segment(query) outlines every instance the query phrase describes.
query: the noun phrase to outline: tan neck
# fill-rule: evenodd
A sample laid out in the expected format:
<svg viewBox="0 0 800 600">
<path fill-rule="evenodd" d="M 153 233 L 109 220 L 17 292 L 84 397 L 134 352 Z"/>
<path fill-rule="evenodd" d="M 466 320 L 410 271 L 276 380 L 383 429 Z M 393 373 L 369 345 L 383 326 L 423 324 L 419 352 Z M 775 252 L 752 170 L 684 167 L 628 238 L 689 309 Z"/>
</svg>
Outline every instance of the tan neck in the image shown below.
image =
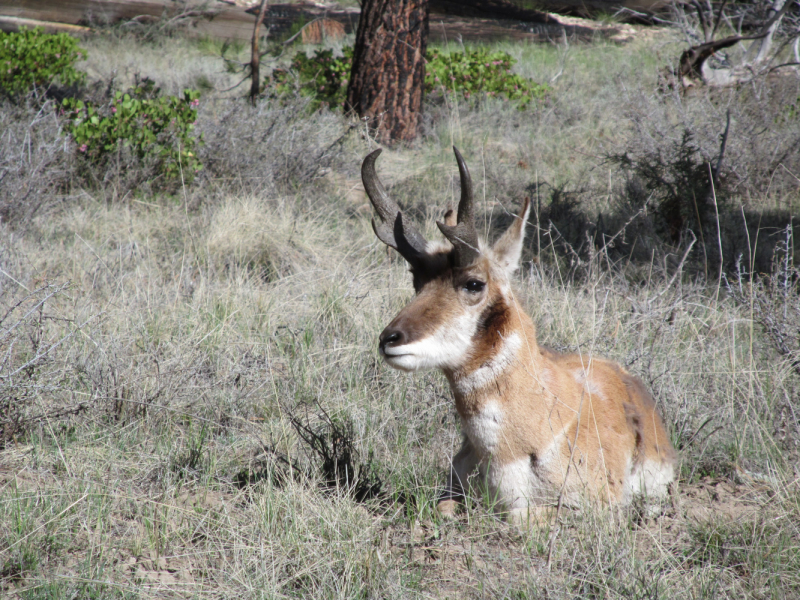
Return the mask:
<svg viewBox="0 0 800 600">
<path fill-rule="evenodd" d="M 497 337 L 501 342 L 480 349 L 480 340 L 476 345 L 479 352 L 461 369 L 444 371 L 454 395 L 457 409 L 463 418 L 481 410 L 482 405 L 491 400 L 500 400 L 510 396 L 509 390 L 524 385 L 529 378 L 525 377 L 525 373 L 540 373 L 540 355 L 534 323 L 515 303 L 510 305 L 510 317 Z"/>
</svg>

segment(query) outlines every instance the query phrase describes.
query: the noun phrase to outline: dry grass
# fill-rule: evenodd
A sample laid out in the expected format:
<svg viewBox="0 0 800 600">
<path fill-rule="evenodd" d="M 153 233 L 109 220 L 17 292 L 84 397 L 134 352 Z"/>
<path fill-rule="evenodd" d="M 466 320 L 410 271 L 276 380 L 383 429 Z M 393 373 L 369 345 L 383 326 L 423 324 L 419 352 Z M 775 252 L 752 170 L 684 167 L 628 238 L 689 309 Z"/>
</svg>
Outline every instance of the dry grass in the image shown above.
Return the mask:
<svg viewBox="0 0 800 600">
<path fill-rule="evenodd" d="M 185 88 L 201 89 L 211 87 L 221 91 L 237 84 L 240 78 L 227 72 L 219 56 L 221 47 L 210 40 L 177 37 L 159 38 L 149 42 L 136 35 L 136 30 L 128 31 L 124 29 L 109 30 L 105 36 L 89 37 L 82 44 L 89 52 L 86 60 L 77 66 L 88 73 L 90 79 L 106 81 L 114 79 L 119 89 L 125 89 L 134 85 L 136 77 L 153 79 L 159 83 L 166 94 L 180 95 Z M 234 58 L 246 60 L 241 52 L 241 45 L 236 45 Z M 170 77 L 164 77 L 164 73 L 169 73 Z"/>
<path fill-rule="evenodd" d="M 123 200 L 104 190 L 89 191 L 17 225 L 0 228 L 0 402 L 3 424 L 0 478 L 0 595 L 15 598 L 419 598 L 717 598 L 793 598 L 800 594 L 800 523 L 797 339 L 792 329 L 799 301 L 790 260 L 770 282 L 718 283 L 686 274 L 675 277 L 678 261 L 666 251 L 645 263 L 610 263 L 609 254 L 564 255 L 550 230 L 533 228 L 517 290 L 538 325 L 540 341 L 561 350 L 590 352 L 616 359 L 643 378 L 652 389 L 683 462 L 675 502 L 656 518 L 592 508 L 565 513 L 554 527 L 522 532 L 495 518 L 487 500 L 473 499 L 457 522 L 441 522 L 432 511 L 443 472 L 460 439 L 448 388 L 438 373 L 407 375 L 387 369 L 375 353 L 376 335 L 412 292 L 404 264 L 374 239 L 363 198 L 351 191 L 370 143 L 337 114 L 287 114 L 268 102 L 238 115 L 223 100 L 205 103 L 200 127 L 208 132 L 207 157 L 219 160 L 186 196 L 128 196 Z M 556 101 L 530 114 L 498 105 L 432 107 L 429 133 L 417 147 L 384 153 L 381 176 L 434 237 L 433 221 L 458 195 L 450 143 L 466 148 L 489 234 L 536 180 L 611 191 L 622 182 L 598 165 L 597 137 L 620 139 L 637 132 L 632 122 L 616 127 L 629 105 L 610 113 L 616 87 L 655 86 L 624 73 L 632 60 L 625 49 L 602 45 L 597 52 L 616 75 L 587 82 L 598 101 L 581 114 L 580 80 L 592 48 L 574 48 L 556 85 Z M 380 496 L 357 503 L 347 489 L 328 486 L 318 457 L 298 435 L 293 419 L 327 440 L 331 422 L 351 437 L 354 465 L 371 463 L 383 486 Z M 525 48 L 521 69 L 558 69 L 559 49 Z M 782 324 L 788 351 L 778 349 L 767 323 Z M 188 65 L 172 83 L 194 76 Z"/>
</svg>

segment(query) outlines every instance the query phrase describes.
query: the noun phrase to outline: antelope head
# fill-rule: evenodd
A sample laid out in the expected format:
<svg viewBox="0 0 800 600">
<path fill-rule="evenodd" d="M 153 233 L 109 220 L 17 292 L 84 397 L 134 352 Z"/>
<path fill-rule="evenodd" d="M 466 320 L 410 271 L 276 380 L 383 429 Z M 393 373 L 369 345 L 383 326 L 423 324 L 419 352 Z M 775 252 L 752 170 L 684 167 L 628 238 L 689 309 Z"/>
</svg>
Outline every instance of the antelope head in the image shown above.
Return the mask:
<svg viewBox="0 0 800 600">
<path fill-rule="evenodd" d="M 460 175 L 461 196 L 457 211 L 448 210 L 437 225 L 446 242 L 428 242 L 405 217 L 399 207 L 388 195 L 376 174 L 375 163 L 381 151 L 376 149 L 363 160 L 362 181 L 377 214 L 372 222 L 375 233 L 382 242 L 396 250 L 409 263 L 416 295 L 380 335 L 379 351 L 390 366 L 406 371 L 439 368 L 450 374 L 471 370 L 470 365 L 480 365 L 499 351 L 507 334 L 513 335 L 515 306 L 509 282 L 520 261 L 524 231 L 530 208 L 527 197 L 515 221 L 493 246 L 489 247 L 479 239 L 474 222 L 472 185 L 467 165 L 458 150 L 454 148 Z"/>
</svg>

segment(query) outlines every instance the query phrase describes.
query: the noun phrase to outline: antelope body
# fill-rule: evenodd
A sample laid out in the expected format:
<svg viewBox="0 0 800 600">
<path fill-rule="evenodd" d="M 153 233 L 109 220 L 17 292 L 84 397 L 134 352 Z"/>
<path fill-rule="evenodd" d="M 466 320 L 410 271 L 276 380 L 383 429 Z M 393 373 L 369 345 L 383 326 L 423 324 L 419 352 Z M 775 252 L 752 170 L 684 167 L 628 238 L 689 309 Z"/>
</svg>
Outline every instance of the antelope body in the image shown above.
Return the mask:
<svg viewBox="0 0 800 600">
<path fill-rule="evenodd" d="M 447 211 L 444 223 L 437 223 L 448 243 L 430 243 L 404 217 L 399 207 L 387 194 L 374 170 L 380 149 L 369 154 L 362 163 L 362 180 L 379 218 L 372 221 L 377 238 L 400 253 L 410 265 L 416 296 L 380 334 L 379 351 L 390 366 L 406 371 L 440 368 L 450 383 L 464 434 L 463 445 L 454 458 L 438 510 L 450 517 L 466 491 L 467 479 L 477 470 L 501 510 L 517 522 L 542 520 L 559 500 L 567 506 L 578 506 L 586 499 L 605 504 L 629 503 L 637 494 L 652 498 L 664 497 L 674 476 L 675 455 L 652 398 L 640 380 L 612 361 L 578 355 L 560 355 L 537 344 L 534 324 L 522 309 L 510 286 L 510 279 L 519 264 L 530 201 L 526 198 L 515 221 L 491 248 L 478 239 L 473 216 L 471 179 L 463 158 L 454 147 L 461 178 L 461 197 L 457 214 Z"/>
</svg>

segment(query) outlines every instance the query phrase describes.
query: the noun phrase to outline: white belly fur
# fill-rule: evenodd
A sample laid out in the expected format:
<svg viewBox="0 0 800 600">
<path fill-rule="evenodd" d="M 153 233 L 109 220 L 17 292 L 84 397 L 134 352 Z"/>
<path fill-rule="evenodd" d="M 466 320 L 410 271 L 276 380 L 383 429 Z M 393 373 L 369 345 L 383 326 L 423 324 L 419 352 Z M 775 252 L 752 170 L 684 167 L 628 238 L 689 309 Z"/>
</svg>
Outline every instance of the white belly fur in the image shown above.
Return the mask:
<svg viewBox="0 0 800 600">
<path fill-rule="evenodd" d="M 469 441 L 478 460 L 480 473 L 484 477 L 490 494 L 499 504 L 503 510 L 518 511 L 532 505 L 552 504 L 555 497 L 555 488 L 548 477 L 557 444 L 553 443 L 539 458 L 538 468 L 534 468 L 528 455 L 501 465 L 495 455 L 503 436 L 504 414 L 502 408 L 497 401 L 489 401 L 479 413 L 462 421 L 462 428 Z"/>
</svg>

